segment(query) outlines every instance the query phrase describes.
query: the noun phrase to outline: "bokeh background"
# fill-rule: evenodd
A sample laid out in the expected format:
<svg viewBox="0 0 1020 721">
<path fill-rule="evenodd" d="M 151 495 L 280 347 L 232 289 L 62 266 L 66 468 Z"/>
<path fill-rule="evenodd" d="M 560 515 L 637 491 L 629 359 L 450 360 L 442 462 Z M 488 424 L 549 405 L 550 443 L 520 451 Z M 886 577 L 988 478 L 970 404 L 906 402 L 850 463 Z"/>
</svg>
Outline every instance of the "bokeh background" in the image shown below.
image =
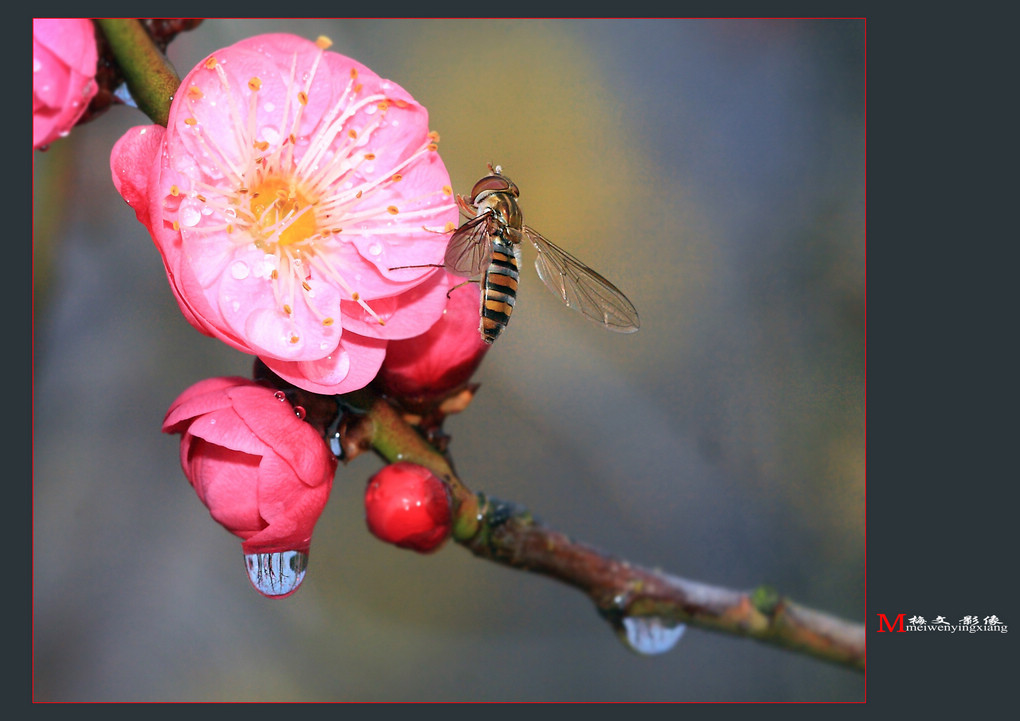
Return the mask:
<svg viewBox="0 0 1020 721">
<path fill-rule="evenodd" d="M 427 107 L 455 188 L 465 194 L 492 160 L 520 186 L 527 222 L 613 280 L 641 312 L 642 329 L 630 337 L 607 333 L 563 307 L 540 285 L 526 248 L 517 313 L 477 373 L 482 388 L 468 411 L 447 421 L 458 470 L 471 488 L 526 505 L 552 527 L 639 564 L 739 590 L 767 582 L 805 605 L 864 622 L 865 350 L 865 152 L 864 21 L 210 20 L 171 43 L 169 56 L 182 75 L 209 53 L 250 35 L 279 31 L 332 37 L 334 47 L 402 85 Z M 159 433 L 165 409 L 182 390 L 203 377 L 250 373 L 251 359 L 191 329 L 171 296 L 158 253 L 110 182 L 109 149 L 126 129 L 149 121 L 133 108 L 119 106 L 34 159 L 34 692 L 36 700 L 864 700 L 864 675 L 745 639 L 690 628 L 670 654 L 644 658 L 626 650 L 581 593 L 553 581 L 476 559 L 454 543 L 426 558 L 379 542 L 365 529 L 362 504 L 364 484 L 382 463 L 366 455 L 339 469 L 332 497 L 316 529 L 308 574 L 299 593 L 283 601 L 264 600 L 247 583 L 239 542 L 211 520 L 179 469 L 176 438 Z"/>
</svg>

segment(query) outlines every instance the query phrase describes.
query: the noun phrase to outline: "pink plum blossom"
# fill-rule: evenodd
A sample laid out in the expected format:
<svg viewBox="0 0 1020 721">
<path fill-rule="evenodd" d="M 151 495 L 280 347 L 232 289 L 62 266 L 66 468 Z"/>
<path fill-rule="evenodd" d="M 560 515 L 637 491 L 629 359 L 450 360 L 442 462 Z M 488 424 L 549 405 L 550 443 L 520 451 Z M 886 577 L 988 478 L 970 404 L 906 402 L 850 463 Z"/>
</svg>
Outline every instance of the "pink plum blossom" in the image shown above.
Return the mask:
<svg viewBox="0 0 1020 721">
<path fill-rule="evenodd" d="M 413 403 L 420 403 L 440 399 L 466 384 L 481 362 L 490 345 L 484 342 L 479 332 L 481 292 L 477 283 L 466 283 L 458 276 L 447 274 L 450 299 L 442 317 L 426 332 L 416 337 L 391 342 L 377 379 L 380 387 L 385 393 Z"/>
<path fill-rule="evenodd" d="M 280 377 L 305 390 L 328 395 L 363 388 L 378 372 L 389 341 L 420 335 L 438 319 L 446 306 L 447 279 L 440 269 L 449 233 L 458 220 L 447 171 L 437 152 L 438 135 L 429 132 L 427 111 L 397 84 L 381 78 L 359 62 L 327 50 L 327 39 L 312 42 L 286 33 L 252 37 L 210 55 L 185 77 L 170 110 L 168 128 L 149 126 L 130 129 L 115 145 L 111 159 L 114 183 L 154 238 L 180 309 L 195 328 L 261 360 Z"/>
<path fill-rule="evenodd" d="M 240 377 L 209 378 L 190 387 L 173 402 L 164 421 L 163 432 L 181 434 L 180 459 L 185 474 L 214 519 L 242 540 L 245 554 L 265 554 L 288 551 L 307 553 L 315 525 L 329 497 L 337 462 L 320 435 L 308 424 L 301 420 L 282 394 Z"/>
<path fill-rule="evenodd" d="M 33 18 L 33 148 L 43 147 L 66 135 L 84 113 L 98 89 L 95 79 L 98 56 L 93 25 L 90 19 L 76 18 Z"/>
</svg>

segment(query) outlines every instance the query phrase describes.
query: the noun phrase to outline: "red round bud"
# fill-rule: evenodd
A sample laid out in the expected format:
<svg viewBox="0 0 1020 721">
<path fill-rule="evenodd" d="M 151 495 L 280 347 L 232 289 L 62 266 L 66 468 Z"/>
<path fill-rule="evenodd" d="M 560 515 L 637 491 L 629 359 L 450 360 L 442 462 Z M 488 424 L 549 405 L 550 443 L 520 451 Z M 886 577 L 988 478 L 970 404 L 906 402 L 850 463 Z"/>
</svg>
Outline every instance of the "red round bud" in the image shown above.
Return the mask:
<svg viewBox="0 0 1020 721">
<path fill-rule="evenodd" d="M 398 462 L 386 466 L 374 475 L 367 484 L 365 496 L 366 523 L 371 533 L 381 540 L 422 553 L 429 553 L 439 549 L 450 534 L 452 523 L 451 503 L 447 486 L 427 468 L 408 462 Z"/>
</svg>

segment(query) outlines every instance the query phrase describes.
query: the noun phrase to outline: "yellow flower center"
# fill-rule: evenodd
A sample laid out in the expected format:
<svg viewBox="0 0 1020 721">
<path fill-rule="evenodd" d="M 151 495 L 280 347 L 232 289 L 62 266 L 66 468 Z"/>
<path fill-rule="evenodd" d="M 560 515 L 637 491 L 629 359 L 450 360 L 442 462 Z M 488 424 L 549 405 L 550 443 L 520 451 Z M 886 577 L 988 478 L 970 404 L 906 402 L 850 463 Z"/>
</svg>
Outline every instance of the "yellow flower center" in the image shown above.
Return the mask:
<svg viewBox="0 0 1020 721">
<path fill-rule="evenodd" d="M 310 201 L 288 181 L 278 177 L 267 177 L 251 191 L 250 209 L 256 219 L 257 226 L 263 231 L 265 240 L 269 245 L 294 246 L 319 234 L 316 217 Z"/>
</svg>

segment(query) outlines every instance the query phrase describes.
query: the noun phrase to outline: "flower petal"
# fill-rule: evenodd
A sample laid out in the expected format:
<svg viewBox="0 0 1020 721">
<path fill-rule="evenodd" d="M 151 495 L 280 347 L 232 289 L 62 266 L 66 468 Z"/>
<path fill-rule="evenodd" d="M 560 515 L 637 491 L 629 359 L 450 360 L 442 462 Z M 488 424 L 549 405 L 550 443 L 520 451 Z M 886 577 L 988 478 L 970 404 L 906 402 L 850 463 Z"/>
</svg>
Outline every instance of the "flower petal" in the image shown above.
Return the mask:
<svg viewBox="0 0 1020 721">
<path fill-rule="evenodd" d="M 216 377 L 209 378 L 192 385 L 175 399 L 165 417 L 162 429 L 164 433 L 177 433 L 183 431 L 181 424 L 205 413 L 229 407 L 230 401 L 224 390 L 237 385 L 252 383 L 248 379 L 237 377 Z"/>
<path fill-rule="evenodd" d="M 328 395 L 345 393 L 362 388 L 374 378 L 385 356 L 386 341 L 358 335 L 354 333 L 344 333 L 337 350 L 320 360 L 292 362 L 264 357 L 260 358 L 272 371 L 285 380 L 312 392 Z"/>
<path fill-rule="evenodd" d="M 114 186 L 134 210 L 139 221 L 148 226 L 149 220 L 149 201 L 148 192 L 151 172 L 157 160 L 165 133 L 165 129 L 157 125 L 132 127 L 116 142 L 111 153 L 111 168 Z"/>
<path fill-rule="evenodd" d="M 266 443 L 243 422 L 239 419 L 238 415 L 233 408 L 226 408 L 206 413 L 194 419 L 188 427 L 186 433 L 232 450 L 259 456 L 266 451 Z"/>
<path fill-rule="evenodd" d="M 255 478 L 261 457 L 236 452 L 206 441 L 201 441 L 194 446 L 189 476 L 193 481 L 196 491 L 214 519 L 235 534 L 254 534 L 266 526 L 258 512 L 258 500 L 259 490 Z"/>
<path fill-rule="evenodd" d="M 420 335 L 435 323 L 443 314 L 448 302 L 447 293 L 449 289 L 445 272 L 434 272 L 418 285 L 398 295 L 373 301 L 371 305 L 373 312 L 386 322 L 382 325 L 356 302 L 346 301 L 341 303 L 344 327 L 363 336 L 388 339 L 401 339 Z"/>
<path fill-rule="evenodd" d="M 276 400 L 271 390 L 257 386 L 234 387 L 228 390 L 233 409 L 246 425 L 261 441 L 289 464 L 293 473 L 309 486 L 324 482 L 323 470 L 333 459 L 324 441 L 311 426 L 298 418 L 290 404 Z"/>
<path fill-rule="evenodd" d="M 313 529 L 323 510 L 331 491 L 332 477 L 312 488 L 294 483 L 291 468 L 286 462 L 272 454 L 266 454 L 259 468 L 259 513 L 267 524 L 263 530 L 247 539 L 243 545 L 245 553 L 262 552 L 278 550 L 303 550 L 309 547 Z"/>
</svg>

